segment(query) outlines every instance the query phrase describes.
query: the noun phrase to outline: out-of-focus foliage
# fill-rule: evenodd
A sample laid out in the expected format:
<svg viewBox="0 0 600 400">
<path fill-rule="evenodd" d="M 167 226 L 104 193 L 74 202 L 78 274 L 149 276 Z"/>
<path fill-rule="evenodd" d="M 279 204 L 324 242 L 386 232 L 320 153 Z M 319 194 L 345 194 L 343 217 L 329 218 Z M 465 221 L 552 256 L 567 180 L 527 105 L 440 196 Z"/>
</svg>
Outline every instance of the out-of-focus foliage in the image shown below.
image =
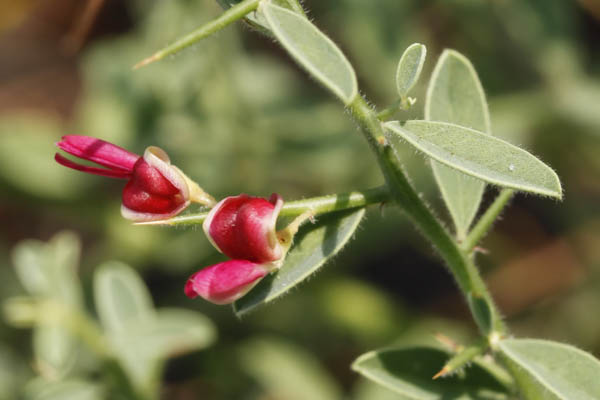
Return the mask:
<svg viewBox="0 0 600 400">
<path fill-rule="evenodd" d="M 39 375 L 27 384 L 24 394 L 27 399 L 100 399 L 104 397 L 152 399 L 158 397 L 161 375 L 165 362 L 169 357 L 205 348 L 215 340 L 215 330 L 211 322 L 199 313 L 182 309 L 154 309 L 150 295 L 143 281 L 131 267 L 117 262 L 108 262 L 99 267 L 94 279 L 94 300 L 102 328 L 98 327 L 83 308 L 82 289 L 76 276 L 81 246 L 77 237 L 68 231 L 55 235 L 49 243 L 32 240 L 21 242 L 13 251 L 13 260 L 19 280 L 30 296 L 8 298 L 3 304 L 4 318 L 10 324 L 18 328 L 33 328 L 34 371 Z M 93 375 L 104 374 L 104 380 L 96 383 Z M 111 381 L 111 374 L 122 377 L 116 383 Z"/>
<path fill-rule="evenodd" d="M 361 399 L 395 398 L 361 380 L 348 369 L 356 355 L 382 345 L 422 344 L 440 330 L 461 344 L 468 340 L 471 324 L 462 321 L 464 306 L 447 274 L 398 212 L 372 210 L 349 247 L 307 284 L 240 321 L 229 310 L 187 300 L 181 291 L 188 274 L 219 257 L 199 231 L 133 226 L 119 216 L 120 183 L 63 169 L 52 161 L 53 145 L 62 134 L 75 133 L 101 137 L 139 153 L 150 143 L 163 147 L 176 165 L 217 197 L 243 192 L 264 196 L 276 191 L 288 199 L 375 186 L 383 182 L 362 138 L 338 104 L 266 38 L 238 24 L 178 55 L 133 73 L 131 65 L 222 11 L 214 2 L 177 0 L 148 2 L 131 0 L 119 11 L 130 15 L 127 31 L 92 39 L 77 58 L 77 76 L 67 67 L 62 73 L 81 85 L 68 118 L 42 108 L 14 107 L 25 100 L 0 96 L 0 213 L 3 221 L 0 237 L 0 298 L 25 295 L 8 252 L 23 238 L 47 239 L 66 226 L 80 233 L 84 247 L 81 270 L 84 309 L 90 309 L 93 274 L 99 264 L 111 259 L 123 260 L 140 270 L 158 307 L 184 307 L 201 311 L 215 321 L 221 336 L 212 348 L 169 361 L 160 381 L 164 398 L 239 399 L 273 395 L 280 389 L 269 386 L 270 375 L 248 370 L 246 341 L 267 334 L 290 351 L 328 371 L 334 389 L 324 389 Z M 589 313 L 600 305 L 600 178 L 600 136 L 599 23 L 592 2 L 551 0 L 505 1 L 463 0 L 411 1 L 305 0 L 312 21 L 335 39 L 355 68 L 360 86 L 370 100 L 383 108 L 396 99 L 395 73 L 400 55 L 413 41 L 427 45 L 428 57 L 419 82 L 409 93 L 418 101 L 401 119 L 422 117 L 425 88 L 435 61 L 444 48 L 451 47 L 470 57 L 486 91 L 495 136 L 524 147 L 555 169 L 565 186 L 563 203 L 518 196 L 485 244 L 490 255 L 480 257 L 495 296 L 516 334 L 563 340 L 600 355 L 600 321 Z M 31 336 L 0 321 L 0 398 L 12 399 L 33 376 Z M 44 80 L 15 91 L 32 64 L 21 52 L 5 52 L 0 73 L 0 92 L 25 93 L 32 103 L 45 89 Z M 408 148 L 401 150 L 414 184 L 434 203 L 441 207 L 440 195 L 433 191 L 433 179 L 421 157 Z M 285 373 L 290 360 L 269 359 L 271 369 Z M 9 40 L 27 51 L 26 42 L 2 34 L 0 46 Z M 80 352 L 83 373 L 94 368 L 89 356 Z M 87 389 L 77 380 L 69 384 L 77 390 Z M 60 99 L 63 90 L 52 90 L 50 97 Z M 96 23 L 108 26 L 107 17 L 100 16 Z M 66 389 L 48 387 L 44 389 L 54 394 Z M 311 372 L 293 371 L 308 380 Z"/>
</svg>

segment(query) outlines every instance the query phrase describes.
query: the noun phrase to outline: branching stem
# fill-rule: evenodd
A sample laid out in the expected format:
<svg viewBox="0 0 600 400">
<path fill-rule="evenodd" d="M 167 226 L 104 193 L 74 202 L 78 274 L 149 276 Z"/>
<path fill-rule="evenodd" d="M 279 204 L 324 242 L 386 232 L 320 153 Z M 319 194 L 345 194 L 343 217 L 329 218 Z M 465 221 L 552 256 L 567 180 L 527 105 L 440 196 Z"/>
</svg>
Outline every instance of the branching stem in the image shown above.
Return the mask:
<svg viewBox="0 0 600 400">
<path fill-rule="evenodd" d="M 504 208 L 512 197 L 514 193 L 514 189 L 503 189 L 492 204 L 481 217 L 461 245 L 462 249 L 466 252 L 471 252 L 480 241 L 488 232 Z"/>
<path fill-rule="evenodd" d="M 424 235 L 434 246 L 447 265 L 465 296 L 478 327 L 485 336 L 504 334 L 506 329 L 498 311 L 470 255 L 461 249 L 450 233 L 443 226 L 409 182 L 394 151 L 387 143 L 382 125 L 376 113 L 361 96 L 357 96 L 349 106 L 352 115 L 358 124 L 376 156 L 392 197 Z"/>
<path fill-rule="evenodd" d="M 314 216 L 327 213 L 362 207 L 372 204 L 383 203 L 390 200 L 390 195 L 386 186 L 340 194 L 329 195 L 287 202 L 285 202 L 279 216 L 297 216 L 309 211 Z M 208 212 L 193 214 L 188 214 L 164 220 L 137 223 L 136 225 L 163 225 L 174 226 L 197 225 L 203 223 L 208 213 Z"/>
</svg>

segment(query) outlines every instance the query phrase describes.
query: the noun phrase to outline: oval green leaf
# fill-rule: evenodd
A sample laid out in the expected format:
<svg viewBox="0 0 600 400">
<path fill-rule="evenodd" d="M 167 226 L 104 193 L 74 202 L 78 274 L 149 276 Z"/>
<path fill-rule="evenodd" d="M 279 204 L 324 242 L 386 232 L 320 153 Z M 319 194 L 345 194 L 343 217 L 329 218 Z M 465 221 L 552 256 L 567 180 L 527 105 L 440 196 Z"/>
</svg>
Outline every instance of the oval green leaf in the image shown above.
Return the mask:
<svg viewBox="0 0 600 400">
<path fill-rule="evenodd" d="M 418 80 L 422 70 L 426 57 L 426 47 L 423 45 L 418 43 L 414 43 L 407 48 L 400 59 L 397 69 L 396 76 L 396 84 L 398 93 L 401 98 L 405 98 Z"/>
<path fill-rule="evenodd" d="M 156 320 L 138 332 L 140 340 L 144 344 L 140 347 L 148 349 L 159 358 L 164 359 L 175 355 L 179 355 L 193 351 L 202 349 L 207 347 L 215 341 L 216 337 L 216 330 L 212 322 L 206 317 L 200 313 L 183 309 L 158 309 L 156 316 Z"/>
<path fill-rule="evenodd" d="M 82 304 L 81 288 L 76 272 L 78 267 L 81 244 L 77 236 L 70 232 L 64 231 L 56 234 L 48 243 L 35 240 L 26 240 L 19 243 L 13 250 L 12 257 L 18 277 L 24 287 L 31 295 L 52 298 L 71 306 L 78 307 Z"/>
<path fill-rule="evenodd" d="M 425 120 L 449 122 L 491 134 L 491 129 L 489 113 L 485 95 L 477 74 L 469 60 L 461 54 L 453 50 L 445 50 L 440 57 L 433 71 L 426 97 L 425 106 Z M 432 160 L 432 167 L 435 178 L 455 225 L 457 236 L 461 239 L 465 237 L 479 207 L 484 188 L 484 183 L 449 168 Z"/>
<path fill-rule="evenodd" d="M 293 58 L 316 79 L 337 96 L 346 104 L 352 103 L 358 92 L 358 87 L 355 73 L 351 65 L 339 48 L 325 35 L 321 32 L 305 17 L 287 9 L 276 5 L 270 2 L 262 2 L 258 10 L 265 18 L 274 36 Z"/>
<path fill-rule="evenodd" d="M 129 325 L 137 323 L 143 324 L 152 319 L 155 314 L 151 297 L 144 283 L 136 271 L 125 264 L 116 261 L 106 263 L 97 268 L 94 279 L 94 297 L 97 311 L 103 327 L 109 332 L 114 333 L 126 332 Z"/>
<path fill-rule="evenodd" d="M 113 335 L 111 343 L 121 365 L 138 392 L 151 394 L 156 392 L 164 365 L 168 358 L 204 348 L 213 343 L 216 338 L 216 329 L 210 320 L 200 313 L 181 309 L 162 309 L 153 313 L 153 317 L 142 320 L 130 319 L 124 329 L 117 335 Z"/>
<path fill-rule="evenodd" d="M 408 121 L 402 125 L 397 120 L 383 124 L 390 134 L 390 140 L 403 139 L 431 158 L 453 169 L 498 186 L 507 187 L 526 192 L 558 198 L 562 198 L 562 191 L 559 179 L 554 171 L 541 161 L 526 151 L 502 140 L 478 131 L 453 124 L 441 122 L 423 121 Z"/>
<path fill-rule="evenodd" d="M 500 342 L 498 347 L 503 360 L 515 378 L 523 396 L 529 400 L 590 400 L 600 398 L 600 361 L 588 353 L 569 345 L 550 341 L 531 339 L 508 339 Z"/>
<path fill-rule="evenodd" d="M 277 272 L 264 278 L 259 284 L 243 297 L 234 303 L 234 312 L 240 316 L 263 304 L 269 303 L 300 283 L 320 268 L 331 258 L 349 241 L 359 224 L 365 212 L 364 208 L 340 212 L 332 213 L 319 218 L 317 223 L 304 225 L 294 239 L 295 243 L 289 252 L 283 265 Z"/>
<path fill-rule="evenodd" d="M 33 349 L 35 357 L 35 363 L 42 376 L 55 378 L 62 378 L 68 374 L 74 366 L 77 356 L 77 351 L 75 338 L 71 334 L 65 327 L 57 325 L 43 325 L 35 327 L 33 334 Z"/>
<path fill-rule="evenodd" d="M 477 364 L 473 364 L 462 373 L 433 380 L 432 378 L 444 365 L 450 356 L 446 351 L 431 347 L 408 347 L 375 351 L 361 355 L 352 365 L 352 369 L 369 379 L 399 394 L 401 400 L 461 400 L 474 399 L 481 400 L 504 399 L 506 394 L 506 388 L 488 372 Z"/>
</svg>

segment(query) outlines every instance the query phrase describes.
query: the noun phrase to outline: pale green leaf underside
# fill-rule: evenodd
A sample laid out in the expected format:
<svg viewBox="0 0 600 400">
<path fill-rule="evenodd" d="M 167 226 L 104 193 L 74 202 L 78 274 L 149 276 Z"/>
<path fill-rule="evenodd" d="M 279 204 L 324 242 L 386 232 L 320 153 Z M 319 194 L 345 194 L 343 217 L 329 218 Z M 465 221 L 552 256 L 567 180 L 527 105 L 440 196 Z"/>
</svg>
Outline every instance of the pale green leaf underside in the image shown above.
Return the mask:
<svg viewBox="0 0 600 400">
<path fill-rule="evenodd" d="M 202 314 L 193 311 L 182 309 L 159 309 L 156 315 L 156 319 L 142 329 L 137 330 L 139 337 L 141 347 L 156 355 L 158 358 L 165 359 L 171 356 L 182 354 L 192 351 L 202 349 L 210 345 L 216 339 L 216 330 L 212 322 Z"/>
<path fill-rule="evenodd" d="M 94 295 L 96 307 L 103 326 L 107 331 L 114 333 L 122 333 L 126 331 L 128 326 L 133 323 L 143 323 L 154 316 L 153 303 L 145 285 L 135 270 L 121 262 L 108 262 L 97 268 L 94 280 Z"/>
<path fill-rule="evenodd" d="M 518 190 L 557 198 L 561 198 L 562 191 L 559 179 L 553 170 L 528 152 L 502 140 L 478 131 L 453 124 L 441 122 L 423 121 L 408 121 L 403 125 L 396 121 L 385 123 L 385 127 L 390 133 L 391 140 L 402 138 L 431 158 L 460 172 L 499 186 L 512 188 Z"/>
<path fill-rule="evenodd" d="M 499 345 L 500 353 L 515 378 L 523 396 L 529 400 L 592 400 L 600 398 L 600 362 L 591 355 L 570 345 L 550 341 L 531 339 L 510 339 L 501 341 Z"/>
<path fill-rule="evenodd" d="M 399 62 L 396 73 L 396 82 L 398 94 L 402 98 L 406 97 L 417 81 L 422 71 L 426 56 L 426 47 L 423 45 L 418 43 L 414 43 L 405 50 Z"/>
<path fill-rule="evenodd" d="M 261 305 L 268 303 L 279 297 L 314 273 L 339 251 L 352 236 L 364 214 L 364 209 L 360 209 L 330 214 L 319 218 L 315 225 L 310 224 L 304 225 L 294 239 L 294 245 L 288 254 L 284 263 L 280 270 L 264 279 L 246 295 L 234 303 L 234 310 L 237 315 L 242 315 Z"/>
<path fill-rule="evenodd" d="M 306 18 L 294 12 L 268 2 L 262 2 L 258 10 L 265 18 L 273 34 L 290 55 L 315 78 L 342 100 L 345 104 L 349 104 L 357 95 L 357 82 L 354 70 L 349 62 L 338 47 L 326 36 L 321 32 Z"/>
<path fill-rule="evenodd" d="M 489 112 L 484 92 L 476 72 L 468 59 L 456 51 L 450 50 L 445 50 L 440 57 L 433 72 L 427 93 L 425 104 L 425 120 L 448 122 L 467 127 L 486 133 L 491 133 Z M 479 207 L 484 188 L 484 183 L 432 161 L 432 168 L 437 182 L 453 220 L 459 237 L 465 236 Z"/>
<path fill-rule="evenodd" d="M 432 378 L 443 366 L 450 356 L 444 351 L 436 348 L 426 347 L 410 347 L 369 352 L 359 357 L 352 365 L 352 369 L 369 379 L 399 394 L 401 400 L 459 400 L 476 399 L 480 400 L 505 399 L 505 389 L 492 375 L 476 364 L 472 365 L 465 370 L 465 374 L 458 374 L 434 380 Z"/>
</svg>

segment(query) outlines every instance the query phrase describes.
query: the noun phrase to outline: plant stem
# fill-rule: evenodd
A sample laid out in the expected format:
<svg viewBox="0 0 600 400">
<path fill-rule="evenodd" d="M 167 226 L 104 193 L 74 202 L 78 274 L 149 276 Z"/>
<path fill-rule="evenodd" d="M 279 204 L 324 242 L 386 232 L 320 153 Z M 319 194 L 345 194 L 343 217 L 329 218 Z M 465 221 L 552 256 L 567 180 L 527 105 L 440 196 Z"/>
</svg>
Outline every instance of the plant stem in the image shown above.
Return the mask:
<svg viewBox="0 0 600 400">
<path fill-rule="evenodd" d="M 377 118 L 382 121 L 386 121 L 392 117 L 401 110 L 403 111 L 407 111 L 411 108 L 411 104 L 407 97 L 400 97 L 396 101 L 386 108 L 381 111 L 377 113 Z"/>
<path fill-rule="evenodd" d="M 256 10 L 261 0 L 244 0 L 223 12 L 220 16 L 197 29 L 178 40 L 141 61 L 136 64 L 132 69 L 137 69 L 156 61 L 160 60 L 167 56 L 175 53 L 211 35 L 245 16 L 249 13 Z"/>
<path fill-rule="evenodd" d="M 370 108 L 365 100 L 361 96 L 357 96 L 348 106 L 352 115 L 358 124 L 376 156 L 391 194 L 399 206 L 404 210 L 414 223 L 434 246 L 445 261 L 466 298 L 476 323 L 483 334 L 487 336 L 494 334 L 503 335 L 506 330 L 505 326 L 481 277 L 470 256 L 460 248 L 451 235 L 434 215 L 411 185 L 391 147 L 387 144 L 382 126 L 375 111 Z"/>
<path fill-rule="evenodd" d="M 390 200 L 390 195 L 386 186 L 359 191 L 355 191 L 347 193 L 329 195 L 299 200 L 284 203 L 280 216 L 298 216 L 305 212 L 310 211 L 315 216 L 322 214 L 367 206 L 371 204 L 382 203 Z M 197 225 L 203 223 L 209 212 L 202 212 L 204 213 L 190 214 L 174 217 L 169 219 L 136 223 L 136 225 L 163 225 L 174 226 Z"/>
<path fill-rule="evenodd" d="M 402 98 L 399 98 L 393 103 L 378 113 L 377 114 L 378 119 L 382 121 L 384 121 L 390 118 L 396 114 L 399 110 L 401 106 L 402 102 Z"/>
<path fill-rule="evenodd" d="M 483 354 L 488 349 L 489 345 L 487 341 L 482 342 L 480 338 L 480 342 L 465 348 L 463 348 L 454 355 L 446 362 L 444 366 L 439 372 L 434 375 L 432 379 L 436 379 L 452 373 L 459 369 L 463 367 L 477 357 Z"/>
<path fill-rule="evenodd" d="M 481 217 L 465 239 L 461 245 L 461 248 L 468 253 L 472 251 L 479 242 L 487 233 L 514 193 L 514 189 L 503 189 L 483 215 Z"/>
<path fill-rule="evenodd" d="M 289 202 L 284 204 L 283 208 L 280 215 L 285 216 L 292 216 L 299 215 L 306 211 L 312 211 L 315 215 L 361 207 L 372 204 L 385 202 L 390 200 L 390 195 L 386 186 L 340 194 L 330 195 L 299 200 Z"/>
</svg>

